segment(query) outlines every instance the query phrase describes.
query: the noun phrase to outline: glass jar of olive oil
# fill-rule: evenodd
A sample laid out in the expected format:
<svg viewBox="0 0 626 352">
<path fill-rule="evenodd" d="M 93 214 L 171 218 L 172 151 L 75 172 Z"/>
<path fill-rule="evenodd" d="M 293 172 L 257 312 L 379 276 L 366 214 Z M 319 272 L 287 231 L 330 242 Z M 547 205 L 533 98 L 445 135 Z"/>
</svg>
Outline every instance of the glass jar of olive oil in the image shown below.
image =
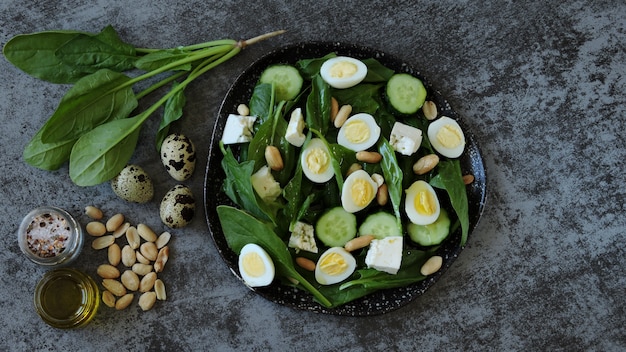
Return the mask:
<svg viewBox="0 0 626 352">
<path fill-rule="evenodd" d="M 34 304 L 37 312 L 46 323 L 54 327 L 63 329 L 76 328 L 84 326 L 90 322 L 96 314 L 99 306 L 99 290 L 95 281 L 88 275 L 78 270 L 70 268 L 59 268 L 47 272 L 37 285 L 35 289 Z"/>
</svg>

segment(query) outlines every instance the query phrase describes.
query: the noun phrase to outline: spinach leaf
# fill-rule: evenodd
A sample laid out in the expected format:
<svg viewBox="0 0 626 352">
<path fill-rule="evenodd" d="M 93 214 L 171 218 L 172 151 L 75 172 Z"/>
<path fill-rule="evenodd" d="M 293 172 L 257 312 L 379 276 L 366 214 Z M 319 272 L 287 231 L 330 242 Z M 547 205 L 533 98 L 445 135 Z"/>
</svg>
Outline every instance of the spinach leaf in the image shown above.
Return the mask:
<svg viewBox="0 0 626 352">
<path fill-rule="evenodd" d="M 160 122 L 156 137 L 156 146 L 157 152 L 159 152 L 163 141 L 167 136 L 169 132 L 169 126 L 174 122 L 180 119 L 183 114 L 183 108 L 186 103 L 186 98 L 184 94 L 184 89 L 179 89 L 173 96 L 169 97 L 165 104 L 163 117 Z M 171 89 L 176 89 L 179 83 L 174 82 Z"/>
<path fill-rule="evenodd" d="M 384 177 L 388 187 L 388 191 L 396 219 L 397 225 L 402 233 L 402 223 L 400 211 L 400 206 L 402 198 L 403 186 L 403 170 L 400 168 L 396 158 L 395 151 L 389 142 L 383 137 L 381 137 L 378 143 L 378 147 L 379 151 L 383 157 L 381 163 Z"/>
<path fill-rule="evenodd" d="M 110 26 L 107 26 L 99 33 L 95 35 L 79 34 L 63 45 L 59 47 L 55 54 L 57 58 L 66 64 L 79 68 L 85 72 L 94 72 L 100 69 L 108 69 L 119 72 L 125 71 L 134 67 L 134 61 L 137 59 L 134 46 L 128 44 L 121 41 L 114 29 Z"/>
<path fill-rule="evenodd" d="M 416 250 L 405 250 L 402 255 L 402 263 L 398 273 L 394 275 L 368 268 L 358 270 L 349 281 L 333 285 L 320 287 L 319 291 L 332 301 L 335 306 L 339 306 L 379 290 L 401 287 L 424 280 L 426 277 L 419 273 L 420 268 L 430 256 L 428 253 Z"/>
<path fill-rule="evenodd" d="M 322 64 L 329 59 L 337 56 L 336 53 L 330 53 L 320 58 L 307 59 L 299 60 L 296 64 L 296 66 L 300 71 L 303 77 L 307 80 L 312 80 L 315 75 L 319 74 Z"/>
<path fill-rule="evenodd" d="M 362 112 L 374 115 L 380 107 L 379 89 L 384 85 L 380 84 L 367 84 L 360 84 L 351 88 L 343 89 L 333 89 L 333 95 L 338 101 L 340 105 L 347 104 L 351 104 L 353 113 Z"/>
<path fill-rule="evenodd" d="M 36 78 L 53 83 L 73 83 L 91 71 L 85 72 L 82 68 L 78 68 L 59 59 L 55 54 L 58 49 L 73 39 L 81 34 L 81 32 L 75 31 L 46 31 L 35 33 L 18 35 L 10 39 L 5 45 L 2 52 L 9 62 L 24 72 Z"/>
<path fill-rule="evenodd" d="M 278 209 L 272 208 L 267 205 L 256 195 L 251 182 L 251 177 L 254 172 L 255 161 L 246 161 L 239 163 L 234 156 L 231 149 L 227 148 L 220 142 L 220 148 L 224 156 L 222 160 L 221 165 L 226 175 L 223 186 L 224 192 L 233 202 L 260 219 L 276 223 L 276 214 Z"/>
<path fill-rule="evenodd" d="M 224 235 L 229 246 L 235 253 L 239 254 L 243 246 L 249 243 L 254 243 L 265 249 L 272 259 L 277 270 L 281 276 L 294 279 L 298 281 L 300 286 L 311 293 L 319 303 L 327 307 L 334 305 L 310 283 L 295 269 L 291 255 L 286 245 L 268 225 L 258 220 L 252 216 L 238 209 L 224 205 L 216 207 Z"/>
<path fill-rule="evenodd" d="M 69 174 L 75 184 L 81 186 L 90 186 L 99 184 L 116 176 L 124 167 L 132 156 L 138 140 L 141 124 L 143 120 L 141 116 L 117 120 L 98 126 L 80 137 L 73 147 L 70 156 Z"/>
<path fill-rule="evenodd" d="M 106 69 L 104 69 L 82 78 L 65 94 L 55 112 L 44 125 L 41 140 L 45 143 L 51 143 L 75 139 L 97 126 L 112 120 L 128 117 L 138 104 L 131 86 L 126 84 L 131 80 L 126 75 Z"/>
<path fill-rule="evenodd" d="M 255 86 L 253 93 L 250 99 L 249 106 L 251 116 L 257 116 L 257 121 L 258 125 L 261 125 L 272 116 L 273 112 L 274 98 L 274 90 L 272 84 L 263 83 Z"/>
<path fill-rule="evenodd" d="M 41 142 L 42 129 L 40 129 L 27 145 L 23 152 L 23 159 L 29 164 L 40 169 L 49 171 L 56 170 L 64 163 L 69 160 L 70 154 L 73 146 L 77 139 L 64 141 L 53 143 L 45 143 Z"/>
<path fill-rule="evenodd" d="M 469 213 L 466 187 L 463 181 L 459 160 L 441 160 L 437 166 L 438 170 L 438 174 L 433 177 L 429 183 L 434 187 L 445 190 L 448 194 L 453 208 L 461 224 L 462 234 L 460 244 L 462 247 L 466 243 L 469 230 Z"/>
<path fill-rule="evenodd" d="M 306 112 L 305 116 L 307 127 L 319 131 L 323 136 L 327 133 L 330 123 L 331 94 L 330 87 L 322 78 L 319 74 L 314 76 L 311 85 L 311 92 L 308 97 L 306 104 Z"/>
<path fill-rule="evenodd" d="M 373 58 L 369 58 L 361 61 L 367 65 L 368 71 L 366 76 L 362 82 L 376 83 L 388 81 L 395 72 L 381 64 L 379 61 Z"/>
</svg>

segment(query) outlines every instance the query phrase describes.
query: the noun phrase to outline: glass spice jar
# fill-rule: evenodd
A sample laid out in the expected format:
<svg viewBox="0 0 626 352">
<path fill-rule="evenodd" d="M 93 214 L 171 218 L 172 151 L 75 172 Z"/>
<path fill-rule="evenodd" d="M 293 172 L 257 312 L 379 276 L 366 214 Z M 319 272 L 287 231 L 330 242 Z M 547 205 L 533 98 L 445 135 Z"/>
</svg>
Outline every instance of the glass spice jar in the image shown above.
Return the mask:
<svg viewBox="0 0 626 352">
<path fill-rule="evenodd" d="M 44 322 L 55 328 L 67 329 L 83 327 L 91 321 L 96 314 L 99 306 L 99 298 L 100 294 L 96 282 L 88 275 L 76 269 L 70 268 L 58 268 L 47 272 L 40 281 L 35 288 L 34 301 L 35 309 Z"/>
<path fill-rule="evenodd" d="M 76 258 L 81 252 L 83 243 L 83 233 L 82 228 L 75 218 L 66 211 L 57 207 L 44 206 L 33 210 L 25 216 L 20 225 L 18 232 L 18 240 L 21 251 L 32 261 L 38 264 L 46 266 L 60 266 L 68 264 Z"/>
</svg>

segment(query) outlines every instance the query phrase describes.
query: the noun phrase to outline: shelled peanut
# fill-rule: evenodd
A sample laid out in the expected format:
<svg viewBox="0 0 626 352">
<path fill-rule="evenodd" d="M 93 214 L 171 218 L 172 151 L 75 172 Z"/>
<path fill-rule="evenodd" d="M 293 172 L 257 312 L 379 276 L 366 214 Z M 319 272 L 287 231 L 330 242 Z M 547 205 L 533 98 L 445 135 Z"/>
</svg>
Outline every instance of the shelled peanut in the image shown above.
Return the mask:
<svg viewBox="0 0 626 352">
<path fill-rule="evenodd" d="M 123 214 L 116 214 L 105 220 L 101 210 L 93 206 L 87 206 L 85 212 L 92 220 L 86 225 L 86 232 L 93 237 L 92 248 L 96 250 L 102 250 L 107 249 L 107 262 L 100 265 L 97 269 L 97 273 L 102 279 L 102 301 L 106 306 L 120 310 L 124 309 L 132 303 L 136 294 L 139 295 L 138 304 L 143 311 L 151 310 L 157 300 L 166 301 L 165 283 L 158 276 L 164 269 L 169 257 L 169 243 L 171 236 L 169 232 L 164 232 L 158 236 L 150 227 L 145 224 L 132 225 L 126 221 Z"/>
</svg>

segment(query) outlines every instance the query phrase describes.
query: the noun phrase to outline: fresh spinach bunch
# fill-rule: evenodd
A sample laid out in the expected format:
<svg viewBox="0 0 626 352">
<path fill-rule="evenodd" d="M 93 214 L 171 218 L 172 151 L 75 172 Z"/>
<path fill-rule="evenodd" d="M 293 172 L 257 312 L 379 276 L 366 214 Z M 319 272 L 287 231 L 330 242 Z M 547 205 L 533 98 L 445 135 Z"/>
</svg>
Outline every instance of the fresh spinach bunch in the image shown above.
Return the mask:
<svg viewBox="0 0 626 352">
<path fill-rule="evenodd" d="M 363 60 L 368 67 L 368 74 L 364 82 L 351 88 L 339 90 L 333 89 L 320 78 L 319 69 L 324 60 L 336 56 L 333 52 L 323 57 L 298 61 L 296 65 L 309 85 L 293 102 L 275 102 L 272 85 L 260 84 L 255 87 L 250 102 L 251 113 L 259 117 L 260 123 L 255 129 L 255 136 L 248 146 L 241 147 L 245 152 L 235 157 L 230 147 L 220 146 L 224 155 L 222 166 L 226 174 L 224 191 L 241 210 L 227 206 L 218 206 L 218 213 L 224 235 L 231 249 L 237 253 L 245 243 L 252 242 L 263 246 L 278 263 L 280 274 L 297 279 L 299 287 L 312 293 L 316 301 L 328 307 L 336 307 L 379 290 L 405 286 L 425 279 L 419 269 L 437 248 L 404 250 L 402 264 L 397 274 L 393 275 L 367 268 L 364 263 L 365 250 L 355 253 L 358 270 L 346 282 L 326 286 L 317 284 L 313 274 L 293 266 L 293 251 L 286 246 L 290 226 L 300 219 L 313 224 L 325 209 L 341 205 L 339 197 L 344 175 L 351 164 L 357 162 L 354 152 L 336 143 L 337 128 L 330 128 L 330 96 L 335 97 L 339 103 L 352 105 L 354 113 L 366 112 L 376 116 L 382 132 L 376 147 L 383 157 L 382 163 L 362 165 L 367 172 L 383 174 L 388 187 L 391 204 L 384 208 L 396 215 L 398 227 L 404 232 L 403 224 L 406 220 L 401 214 L 404 190 L 417 179 L 421 178 L 447 194 L 456 217 L 451 233 L 461 226 L 462 230 L 460 245 L 464 247 L 469 227 L 468 203 L 459 160 L 442 160 L 435 170 L 421 176 L 414 175 L 412 168 L 415 158 L 398 155 L 384 136 L 390 133 L 396 118 L 386 107 L 382 92 L 386 81 L 395 73 L 374 59 Z M 330 150 L 336 177 L 322 185 L 314 184 L 302 175 L 298 151 L 283 138 L 287 123 L 285 115 L 296 105 L 306 109 L 307 138 L 319 137 Z M 263 149 L 270 144 L 278 147 L 285 158 L 286 168 L 274 175 L 283 188 L 282 200 L 269 204 L 264 203 L 254 192 L 250 180 L 253 173 L 264 165 Z M 406 118 L 401 122 L 426 130 L 429 123 L 424 119 Z M 435 152 L 424 134 L 420 153 L 426 154 Z M 320 254 L 298 253 L 316 261 Z M 356 216 L 366 217 L 365 211 Z"/>
<path fill-rule="evenodd" d="M 73 84 L 60 102 L 54 113 L 34 136 L 25 148 L 23 155 L 25 161 L 31 165 L 44 170 L 55 170 L 69 160 L 69 174 L 73 182 L 80 186 L 90 186 L 104 182 L 116 176 L 131 158 L 137 144 L 141 126 L 159 107 L 164 106 L 164 113 L 157 132 L 155 145 L 158 150 L 169 129 L 170 124 L 182 117 L 182 110 L 186 100 L 183 92 L 187 85 L 201 75 L 233 57 L 245 46 L 284 32 L 279 31 L 242 41 L 227 39 L 211 41 L 204 43 L 167 49 L 137 48 L 121 40 L 115 30 L 110 25 L 97 34 L 74 31 L 47 31 L 15 36 L 3 47 L 3 53 L 9 62 L 29 75 L 53 83 Z M 171 86 L 168 92 L 147 109 L 129 118 L 136 108 L 140 99 L 158 89 L 167 85 Z M 136 83 L 159 76 L 157 81 L 141 92 L 135 93 L 133 89 Z M 143 73 L 133 77 L 123 73 L 130 70 L 138 70 Z"/>
</svg>

